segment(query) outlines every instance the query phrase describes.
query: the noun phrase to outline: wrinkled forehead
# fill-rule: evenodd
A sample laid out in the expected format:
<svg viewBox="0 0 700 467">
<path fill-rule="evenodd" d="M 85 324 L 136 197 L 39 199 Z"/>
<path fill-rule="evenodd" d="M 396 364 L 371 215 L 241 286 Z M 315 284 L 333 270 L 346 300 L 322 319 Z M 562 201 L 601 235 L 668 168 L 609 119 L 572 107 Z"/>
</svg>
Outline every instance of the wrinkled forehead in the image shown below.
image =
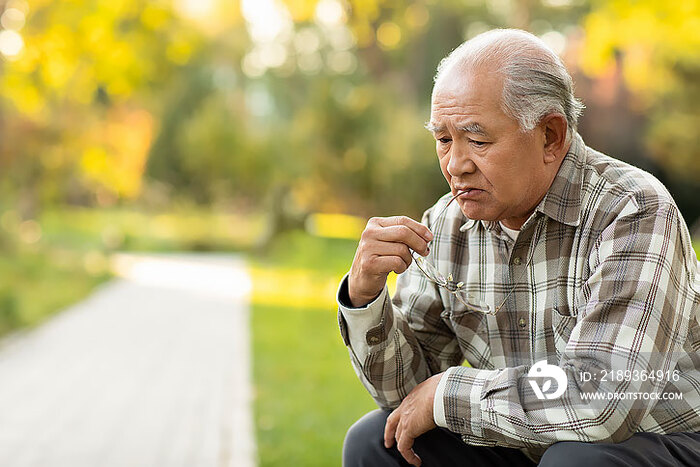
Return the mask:
<svg viewBox="0 0 700 467">
<path fill-rule="evenodd" d="M 431 100 L 431 111 L 437 106 L 444 105 L 447 100 L 452 104 L 463 105 L 479 104 L 500 106 L 503 94 L 503 77 L 501 73 L 492 69 L 482 67 L 476 69 L 457 65 L 446 71 L 434 85 Z"/>
</svg>

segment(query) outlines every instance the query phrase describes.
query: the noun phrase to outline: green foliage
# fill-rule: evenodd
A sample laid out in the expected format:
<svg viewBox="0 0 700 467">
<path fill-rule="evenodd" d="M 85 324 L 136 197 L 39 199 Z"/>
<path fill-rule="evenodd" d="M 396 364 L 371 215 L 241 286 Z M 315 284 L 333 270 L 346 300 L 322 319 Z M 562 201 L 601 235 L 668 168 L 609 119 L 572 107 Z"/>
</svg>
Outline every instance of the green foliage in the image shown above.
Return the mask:
<svg viewBox="0 0 700 467">
<path fill-rule="evenodd" d="M 177 16 L 168 3 L 158 2 L 80 0 L 69 2 L 33 1 L 26 12 L 26 24 L 20 32 L 26 46 L 15 60 L 4 62 L 0 72 L 0 108 L 5 124 L 0 127 L 0 166 L 9 177 L 3 177 L 0 190 L 21 195 L 21 203 L 30 205 L 22 214 L 32 217 L 46 202 L 67 201 L 94 202 L 94 192 L 101 190 L 113 196 L 132 198 L 140 195 L 144 164 L 151 138 L 153 114 L 159 111 L 161 90 L 174 86 L 181 78 L 183 69 L 204 46 L 201 31 Z"/>
<path fill-rule="evenodd" d="M 33 218 L 44 206 L 57 203 L 109 206 L 131 198 L 149 203 L 153 186 L 165 194 L 166 200 L 192 200 L 200 204 L 235 203 L 264 209 L 274 202 L 274 194 L 289 189 L 288 205 L 307 211 L 346 212 L 368 216 L 402 213 L 417 217 L 447 189 L 436 166 L 432 138 L 421 126 L 429 118 L 429 97 L 437 61 L 463 40 L 492 27 L 522 27 L 538 34 L 563 33 L 574 46 L 581 31 L 587 33 L 584 49 L 571 48 L 572 64 L 582 58 L 585 72 L 597 78 L 614 50 L 621 52 L 630 89 L 648 97 L 650 125 L 644 140 L 661 167 L 687 179 L 697 179 L 697 100 L 696 34 L 697 2 L 504 2 L 464 1 L 426 2 L 349 1 L 336 3 L 335 20 L 318 17 L 318 0 L 287 0 L 277 6 L 284 26 L 268 41 L 256 37 L 252 18 L 240 16 L 258 3 L 214 2 L 214 9 L 201 18 L 186 9 L 185 2 L 158 2 L 76 0 L 68 2 L 31 1 L 21 33 L 25 46 L 23 53 L 0 68 L 0 141 L 0 169 L 9 176 L 0 179 L 0 193 L 17 204 L 23 218 Z"/>
<path fill-rule="evenodd" d="M 593 2 L 593 9 L 583 22 L 587 33 L 583 55 L 583 61 L 586 71 L 593 76 L 606 73 L 619 55 L 625 81 L 638 99 L 638 104 L 649 114 L 648 130 L 644 136 L 647 147 L 660 166 L 676 177 L 696 182 L 700 182 L 700 137 L 697 132 L 700 122 L 697 106 L 700 102 L 700 60 L 697 52 L 700 47 L 698 28 L 700 24 L 700 3 L 696 0 L 677 2 L 615 0 Z"/>
</svg>

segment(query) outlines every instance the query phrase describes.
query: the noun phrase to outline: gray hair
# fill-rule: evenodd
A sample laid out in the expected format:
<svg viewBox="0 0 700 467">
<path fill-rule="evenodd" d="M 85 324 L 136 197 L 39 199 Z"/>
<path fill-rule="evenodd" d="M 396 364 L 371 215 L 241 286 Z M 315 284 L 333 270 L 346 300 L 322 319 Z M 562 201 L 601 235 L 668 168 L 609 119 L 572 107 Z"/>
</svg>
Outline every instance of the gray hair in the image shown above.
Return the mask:
<svg viewBox="0 0 700 467">
<path fill-rule="evenodd" d="M 496 29 L 481 34 L 463 43 L 442 60 L 438 66 L 434 81 L 436 87 L 449 71 L 457 67 L 461 70 L 475 69 L 484 65 L 501 73 L 504 80 L 502 102 L 504 112 L 519 122 L 522 131 L 530 131 L 548 114 L 557 113 L 565 117 L 568 125 L 567 139 L 571 138 L 572 132 L 576 130 L 578 119 L 585 105 L 574 96 L 572 79 L 558 55 L 551 50 L 542 40 L 530 33 L 516 29 Z"/>
</svg>

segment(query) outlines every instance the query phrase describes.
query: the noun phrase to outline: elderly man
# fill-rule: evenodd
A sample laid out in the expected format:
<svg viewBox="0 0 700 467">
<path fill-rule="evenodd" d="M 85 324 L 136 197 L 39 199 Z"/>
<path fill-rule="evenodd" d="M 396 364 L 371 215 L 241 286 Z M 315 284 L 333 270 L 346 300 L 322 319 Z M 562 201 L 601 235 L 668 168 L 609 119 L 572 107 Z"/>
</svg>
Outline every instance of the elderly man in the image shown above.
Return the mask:
<svg viewBox="0 0 700 467">
<path fill-rule="evenodd" d="M 347 432 L 343 452 L 345 466 L 434 465 L 654 465 L 700 465 L 700 289 L 697 279 L 698 264 L 684 220 L 666 189 L 652 175 L 586 147 L 575 128 L 582 106 L 573 96 L 572 81 L 560 59 L 536 37 L 518 30 L 494 30 L 465 42 L 440 63 L 435 80 L 428 130 L 434 135 L 439 163 L 451 191 L 425 213 L 421 224 L 406 217 L 373 218 L 366 224 L 351 269 L 338 291 L 340 329 L 356 372 L 381 409 L 365 415 Z M 385 281 L 390 271 L 400 274 L 393 300 L 389 296 Z"/>
</svg>

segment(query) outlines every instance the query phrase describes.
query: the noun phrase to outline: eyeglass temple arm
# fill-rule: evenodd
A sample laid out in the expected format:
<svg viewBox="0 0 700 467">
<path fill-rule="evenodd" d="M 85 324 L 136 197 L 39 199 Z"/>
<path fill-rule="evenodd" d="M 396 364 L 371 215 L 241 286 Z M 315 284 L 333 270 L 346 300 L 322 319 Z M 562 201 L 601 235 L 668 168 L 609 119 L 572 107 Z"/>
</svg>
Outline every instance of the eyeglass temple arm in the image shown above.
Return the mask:
<svg viewBox="0 0 700 467">
<path fill-rule="evenodd" d="M 460 191 L 455 195 L 453 195 L 447 203 L 439 212 L 435 217 L 435 222 L 442 216 L 453 201 L 458 197 L 466 191 Z M 434 239 L 427 243 L 430 246 L 434 240 Z"/>
</svg>

